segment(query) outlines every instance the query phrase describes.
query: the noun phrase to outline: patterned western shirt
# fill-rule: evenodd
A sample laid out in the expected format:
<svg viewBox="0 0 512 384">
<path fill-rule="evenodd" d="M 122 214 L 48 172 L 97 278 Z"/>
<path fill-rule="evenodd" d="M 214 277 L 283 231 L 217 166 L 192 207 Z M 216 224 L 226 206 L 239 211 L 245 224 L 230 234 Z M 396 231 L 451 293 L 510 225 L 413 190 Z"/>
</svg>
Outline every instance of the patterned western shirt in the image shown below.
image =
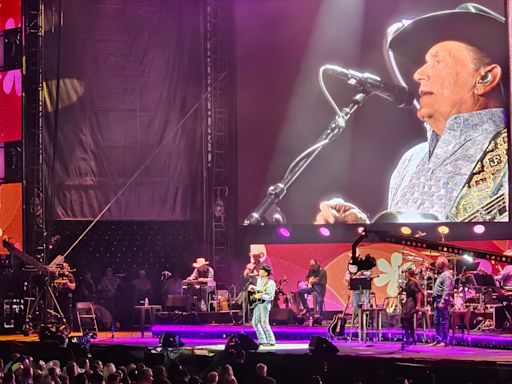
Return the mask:
<svg viewBox="0 0 512 384">
<path fill-rule="evenodd" d="M 395 211 L 409 213 L 427 213 L 436 215 L 440 220 L 451 220 L 448 214 L 456 202 L 460 192 L 471 174 L 476 164 L 486 150 L 495 134 L 506 126 L 505 111 L 499 108 L 461 114 L 451 116 L 447 122 L 444 132 L 440 137 L 427 125 L 427 141 L 412 148 L 403 155 L 391 178 L 388 203 L 388 209 Z M 493 190 L 494 196 L 508 189 L 508 175 L 501 180 L 499 188 Z M 412 219 L 406 221 L 416 221 Z"/>
</svg>

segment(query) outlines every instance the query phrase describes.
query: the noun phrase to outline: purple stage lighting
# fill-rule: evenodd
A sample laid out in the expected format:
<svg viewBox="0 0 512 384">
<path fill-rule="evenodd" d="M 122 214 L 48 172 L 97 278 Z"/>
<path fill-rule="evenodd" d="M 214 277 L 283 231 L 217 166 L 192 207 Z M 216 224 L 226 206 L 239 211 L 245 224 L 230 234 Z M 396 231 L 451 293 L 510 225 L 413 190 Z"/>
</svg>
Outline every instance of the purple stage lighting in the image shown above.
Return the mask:
<svg viewBox="0 0 512 384">
<path fill-rule="evenodd" d="M 291 234 L 290 230 L 284 227 L 280 227 L 278 230 L 278 232 L 280 236 L 285 238 L 289 238 Z"/>
<path fill-rule="evenodd" d="M 481 234 L 485 232 L 485 226 L 481 224 L 478 224 L 473 227 L 473 231 L 477 234 Z"/>
<path fill-rule="evenodd" d="M 331 234 L 329 229 L 325 227 L 321 227 L 319 228 L 319 232 L 322 236 L 327 237 L 331 235 L 329 234 Z"/>
</svg>

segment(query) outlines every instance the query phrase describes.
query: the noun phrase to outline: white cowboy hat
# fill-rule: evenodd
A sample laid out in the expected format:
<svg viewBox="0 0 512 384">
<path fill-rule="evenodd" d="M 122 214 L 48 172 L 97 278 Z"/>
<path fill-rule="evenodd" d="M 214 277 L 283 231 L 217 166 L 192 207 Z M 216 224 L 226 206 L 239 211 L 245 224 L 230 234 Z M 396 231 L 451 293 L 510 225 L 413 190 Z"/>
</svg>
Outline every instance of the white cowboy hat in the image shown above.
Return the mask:
<svg viewBox="0 0 512 384">
<path fill-rule="evenodd" d="M 193 267 L 196 268 L 198 268 L 204 265 L 210 264 L 208 260 L 207 262 L 205 258 L 197 258 L 196 261 L 196 263 L 193 263 Z"/>
</svg>

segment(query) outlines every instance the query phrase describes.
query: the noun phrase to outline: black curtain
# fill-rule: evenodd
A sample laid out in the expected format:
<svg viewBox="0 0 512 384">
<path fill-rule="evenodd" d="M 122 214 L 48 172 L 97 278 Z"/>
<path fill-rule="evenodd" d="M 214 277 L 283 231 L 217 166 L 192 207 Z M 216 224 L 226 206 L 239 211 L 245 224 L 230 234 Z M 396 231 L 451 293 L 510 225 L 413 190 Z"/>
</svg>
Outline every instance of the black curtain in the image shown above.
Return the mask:
<svg viewBox="0 0 512 384">
<path fill-rule="evenodd" d="M 204 119 L 202 97 L 204 80 L 201 0 L 55 0 L 46 6 L 45 64 L 46 104 L 47 108 L 45 162 L 50 219 L 94 219 L 127 183 L 137 170 L 153 156 L 136 179 L 120 196 L 105 215 L 103 219 L 168 220 L 202 220 L 202 128 Z M 63 23 L 60 30 L 60 10 L 62 6 Z M 57 100 L 60 106 L 57 113 Z"/>
</svg>

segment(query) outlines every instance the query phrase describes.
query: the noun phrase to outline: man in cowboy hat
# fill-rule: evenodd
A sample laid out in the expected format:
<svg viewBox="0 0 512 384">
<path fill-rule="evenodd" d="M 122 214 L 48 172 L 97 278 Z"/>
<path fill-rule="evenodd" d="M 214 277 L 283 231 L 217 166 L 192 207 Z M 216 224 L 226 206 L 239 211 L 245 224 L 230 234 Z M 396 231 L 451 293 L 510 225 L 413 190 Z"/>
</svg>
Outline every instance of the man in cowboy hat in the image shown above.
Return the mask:
<svg viewBox="0 0 512 384">
<path fill-rule="evenodd" d="M 403 155 L 391 178 L 388 201 L 388 210 L 406 213 L 409 218 L 401 221 L 417 221 L 423 213 L 444 221 L 508 220 L 507 203 L 508 185 L 506 115 L 505 108 L 508 98 L 507 88 L 508 52 L 506 48 L 506 32 L 503 18 L 485 8 L 471 4 L 465 4 L 454 10 L 432 13 L 410 21 L 395 24 L 386 43 L 391 64 L 397 79 L 419 95 L 417 117 L 425 123 L 427 140 L 412 148 Z M 338 197 L 321 203 L 316 224 L 340 222 L 368 222 L 367 216 L 359 208 Z M 483 212 L 484 217 L 475 217 L 475 212 Z"/>
<path fill-rule="evenodd" d="M 192 264 L 195 269 L 191 275 L 185 281 L 196 281 L 202 283 L 194 286 L 195 290 L 192 295 L 196 296 L 199 294 L 201 310 L 206 311 L 206 304 L 208 301 L 208 295 L 213 291 L 216 284 L 214 278 L 214 270 L 209 265 L 209 261 L 202 257 L 196 259 L 196 262 Z"/>
<path fill-rule="evenodd" d="M 275 294 L 276 286 L 274 281 L 269 277 L 272 272 L 271 267 L 265 264 L 258 270 L 258 278 L 256 288 L 258 293 L 255 294 L 255 298 L 264 300 L 259 304 L 255 306 L 253 313 L 252 324 L 255 330 L 260 345 L 265 346 L 275 346 L 275 338 L 269 323 L 269 316 Z"/>
</svg>

